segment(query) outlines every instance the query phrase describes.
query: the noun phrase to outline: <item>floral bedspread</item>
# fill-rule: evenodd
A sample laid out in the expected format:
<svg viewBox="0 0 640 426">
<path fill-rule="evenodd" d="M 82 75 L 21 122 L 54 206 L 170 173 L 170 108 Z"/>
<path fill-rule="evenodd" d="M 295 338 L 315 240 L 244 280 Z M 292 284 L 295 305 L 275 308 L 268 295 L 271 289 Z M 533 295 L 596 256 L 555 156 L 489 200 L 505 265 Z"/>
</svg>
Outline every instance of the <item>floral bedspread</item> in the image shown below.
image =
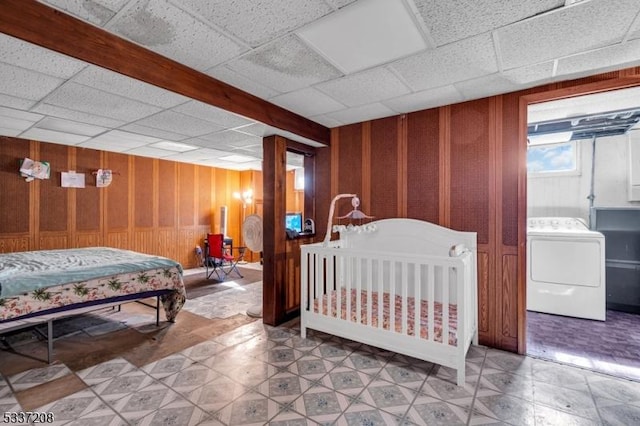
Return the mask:
<svg viewBox="0 0 640 426">
<path fill-rule="evenodd" d="M 174 321 L 178 313 L 184 304 L 186 296 L 181 267 L 177 262 L 175 266 L 158 268 L 142 271 L 113 275 L 72 283 L 37 289 L 17 295 L 0 298 L 0 322 L 15 319 L 30 314 L 36 314 L 42 311 L 76 305 L 150 291 L 165 290 L 172 290 L 172 292 L 161 297 L 167 320 Z"/>
<path fill-rule="evenodd" d="M 361 300 L 361 323 L 378 329 L 378 305 L 379 301 L 378 292 L 372 292 L 372 306 L 370 311 L 368 305 L 367 290 L 362 290 L 360 294 Z M 347 312 L 347 289 L 341 288 L 341 319 L 346 320 L 348 314 L 351 322 L 357 322 L 357 290 L 352 288 L 350 296 L 350 312 Z M 448 345 L 457 346 L 457 306 L 449 303 L 449 328 Z M 434 302 L 434 341 L 442 343 L 442 319 L 443 315 L 441 302 Z M 415 301 L 414 297 L 407 297 L 407 335 L 415 336 Z M 422 299 L 420 309 L 420 338 L 429 339 L 428 332 L 428 301 Z M 382 329 L 390 330 L 390 294 L 383 293 L 382 321 Z M 395 316 L 394 327 L 396 332 L 402 333 L 402 296 L 395 294 Z M 333 290 L 330 294 L 331 302 L 331 317 L 337 317 L 337 306 L 338 292 Z M 327 315 L 328 310 L 327 301 L 328 297 L 325 293 L 322 297 L 322 314 Z M 319 313 L 319 299 L 315 299 L 313 311 Z"/>
</svg>

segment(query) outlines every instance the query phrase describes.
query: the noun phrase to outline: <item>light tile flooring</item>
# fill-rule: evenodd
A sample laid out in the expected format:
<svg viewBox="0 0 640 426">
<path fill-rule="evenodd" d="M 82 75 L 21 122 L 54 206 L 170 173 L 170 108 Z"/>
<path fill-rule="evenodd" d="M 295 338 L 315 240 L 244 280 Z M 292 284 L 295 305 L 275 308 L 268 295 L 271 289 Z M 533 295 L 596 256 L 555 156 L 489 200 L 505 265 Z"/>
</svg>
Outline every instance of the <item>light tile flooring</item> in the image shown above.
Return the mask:
<svg viewBox="0 0 640 426">
<path fill-rule="evenodd" d="M 7 376 L 0 375 L 0 413 L 23 411 L 16 394 L 43 384 L 73 378 L 85 385 L 84 389 L 30 411 L 54 413 L 58 425 L 296 425 L 332 424 L 345 425 L 500 425 L 640 425 L 640 383 L 595 373 L 590 371 L 483 347 L 472 347 L 467 355 L 466 386 L 455 386 L 455 372 L 450 369 L 310 330 L 307 339 L 301 339 L 297 321 L 275 328 L 256 321 L 138 368 L 123 358 L 116 358 L 76 372 L 59 363 Z M 226 301 L 227 308 L 247 302 L 236 297 Z M 217 294 L 223 298 L 229 290 Z"/>
<path fill-rule="evenodd" d="M 300 338 L 297 321 L 274 329 L 257 321 L 137 369 L 120 357 L 74 373 L 59 364 L 33 370 L 0 379 L 0 411 L 13 412 L 22 410 L 13 392 L 73 373 L 89 387 L 83 390 L 34 410 L 54 413 L 56 425 L 304 425 L 319 424 L 374 425 L 401 424 L 408 425 L 503 424 L 526 425 L 640 425 L 640 383 L 618 379 L 567 366 L 481 347 L 472 347 L 467 358 L 467 384 L 457 388 L 453 370 L 321 333 L 310 332 L 307 339 Z"/>
</svg>

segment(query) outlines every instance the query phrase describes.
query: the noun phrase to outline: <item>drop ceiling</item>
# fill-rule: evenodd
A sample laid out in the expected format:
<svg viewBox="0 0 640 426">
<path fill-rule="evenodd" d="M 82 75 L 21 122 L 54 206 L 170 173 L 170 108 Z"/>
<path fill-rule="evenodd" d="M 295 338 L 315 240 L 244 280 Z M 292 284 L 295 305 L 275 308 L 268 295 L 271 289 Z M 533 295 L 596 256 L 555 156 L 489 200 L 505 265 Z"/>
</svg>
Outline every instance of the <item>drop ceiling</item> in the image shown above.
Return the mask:
<svg viewBox="0 0 640 426">
<path fill-rule="evenodd" d="M 509 92 L 544 84 L 640 65 L 640 1 L 634 0 L 539 0 L 535 1 L 483 0 L 446 1 L 438 0 L 179 0 L 45 0 L 41 2 L 323 125 L 332 127 Z M 239 170 L 260 168 L 263 136 L 276 133 L 313 146 L 322 144 L 183 96 L 0 34 L 0 135 L 4 135 Z"/>
</svg>

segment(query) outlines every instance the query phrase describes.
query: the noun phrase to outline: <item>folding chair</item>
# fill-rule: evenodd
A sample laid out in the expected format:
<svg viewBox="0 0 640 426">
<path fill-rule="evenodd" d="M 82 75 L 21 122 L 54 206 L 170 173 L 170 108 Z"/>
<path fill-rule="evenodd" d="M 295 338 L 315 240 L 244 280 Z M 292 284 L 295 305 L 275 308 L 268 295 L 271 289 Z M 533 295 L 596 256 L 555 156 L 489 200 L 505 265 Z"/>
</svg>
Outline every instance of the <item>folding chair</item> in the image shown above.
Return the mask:
<svg viewBox="0 0 640 426">
<path fill-rule="evenodd" d="M 239 250 L 239 255 L 237 258 L 233 256 L 229 249 L 225 248 L 224 243 L 224 234 L 207 234 L 207 242 L 205 250 L 205 258 L 206 276 L 208 280 L 214 272 L 215 272 L 219 280 L 223 281 L 230 273 L 235 272 L 241 279 L 243 277 L 237 268 L 237 263 L 242 260 L 244 254 L 244 250 Z"/>
</svg>

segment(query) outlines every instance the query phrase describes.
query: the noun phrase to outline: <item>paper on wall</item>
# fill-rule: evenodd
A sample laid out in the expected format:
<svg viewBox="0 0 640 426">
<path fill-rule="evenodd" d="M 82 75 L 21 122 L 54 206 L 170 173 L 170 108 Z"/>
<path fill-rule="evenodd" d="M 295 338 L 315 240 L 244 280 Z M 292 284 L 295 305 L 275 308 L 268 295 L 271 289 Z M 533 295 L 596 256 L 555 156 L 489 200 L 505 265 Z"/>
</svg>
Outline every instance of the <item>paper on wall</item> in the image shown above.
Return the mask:
<svg viewBox="0 0 640 426">
<path fill-rule="evenodd" d="M 85 173 L 77 173 L 74 171 L 67 172 L 61 172 L 61 187 L 80 188 L 85 188 Z"/>
<path fill-rule="evenodd" d="M 109 186 L 112 181 L 113 175 L 112 176 L 112 171 L 108 169 L 98 169 L 97 173 L 96 174 L 96 186 L 99 187 L 105 187 Z"/>
<path fill-rule="evenodd" d="M 25 177 L 27 182 L 34 180 L 35 178 L 40 179 L 49 179 L 50 175 L 50 165 L 48 162 L 40 161 L 35 161 L 29 158 L 24 158 L 21 163 L 20 168 L 20 172 L 21 176 Z"/>
</svg>

